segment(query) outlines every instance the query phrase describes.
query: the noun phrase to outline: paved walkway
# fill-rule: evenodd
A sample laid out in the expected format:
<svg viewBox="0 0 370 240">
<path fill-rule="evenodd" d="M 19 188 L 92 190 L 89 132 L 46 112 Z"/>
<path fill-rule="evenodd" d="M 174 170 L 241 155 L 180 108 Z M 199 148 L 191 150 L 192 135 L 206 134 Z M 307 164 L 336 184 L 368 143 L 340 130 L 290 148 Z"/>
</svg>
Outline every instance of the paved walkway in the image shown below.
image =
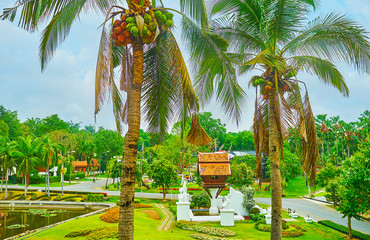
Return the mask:
<svg viewBox="0 0 370 240">
<path fill-rule="evenodd" d="M 168 230 L 171 228 L 173 221 L 174 223 L 175 218 L 174 214 L 162 205 L 160 204 L 154 203 L 154 206 L 160 210 L 163 214 L 165 217 L 162 221 L 160 225 L 158 226 L 157 230 L 164 231 Z"/>
<path fill-rule="evenodd" d="M 342 216 L 339 212 L 328 206 L 327 205 L 329 204 L 321 202 L 307 199 L 300 199 L 282 198 L 282 207 L 286 210 L 289 208 L 296 211 L 300 216 L 305 217 L 308 215 L 315 221 L 322 220 L 330 220 L 334 222 L 342 225 L 347 227 L 347 218 L 342 218 Z M 368 221 L 364 222 L 352 219 L 352 228 L 356 230 L 370 234 L 370 224 Z M 259 203 L 271 204 L 271 198 L 256 198 L 256 201 Z"/>
</svg>

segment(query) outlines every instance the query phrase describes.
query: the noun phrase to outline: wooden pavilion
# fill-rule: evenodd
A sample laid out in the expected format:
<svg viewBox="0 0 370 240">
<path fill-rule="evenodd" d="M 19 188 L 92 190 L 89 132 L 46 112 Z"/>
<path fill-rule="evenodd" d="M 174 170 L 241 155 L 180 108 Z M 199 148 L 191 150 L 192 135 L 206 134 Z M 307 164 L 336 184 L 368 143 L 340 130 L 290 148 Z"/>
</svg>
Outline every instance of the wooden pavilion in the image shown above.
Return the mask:
<svg viewBox="0 0 370 240">
<path fill-rule="evenodd" d="M 203 181 L 201 186 L 204 188 L 211 198 L 217 198 L 225 186 L 226 181 L 227 177 L 231 175 L 231 172 L 228 152 L 215 152 L 211 153 L 198 153 L 198 166 L 197 170 L 199 174 Z M 218 189 L 216 195 L 212 197 L 210 190 L 208 190 L 212 188 Z"/>
</svg>

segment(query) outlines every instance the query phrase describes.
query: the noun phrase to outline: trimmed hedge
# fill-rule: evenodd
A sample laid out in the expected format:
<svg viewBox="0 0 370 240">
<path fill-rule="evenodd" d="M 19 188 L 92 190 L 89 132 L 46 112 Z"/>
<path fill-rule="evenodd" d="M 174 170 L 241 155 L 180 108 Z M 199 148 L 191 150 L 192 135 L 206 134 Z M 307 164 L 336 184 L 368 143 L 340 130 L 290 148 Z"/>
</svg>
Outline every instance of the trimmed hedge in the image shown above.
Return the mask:
<svg viewBox="0 0 370 240">
<path fill-rule="evenodd" d="M 85 201 L 88 202 L 103 202 L 104 200 L 104 195 L 102 194 L 87 194 L 86 199 Z"/>
<path fill-rule="evenodd" d="M 65 238 L 72 237 L 70 238 L 77 237 L 86 236 L 90 234 L 93 231 L 91 230 L 82 230 L 80 231 L 75 231 L 71 232 L 66 235 L 65 234 Z"/>
<path fill-rule="evenodd" d="M 343 226 L 333 222 L 329 220 L 319 220 L 318 223 L 336 230 L 345 234 L 348 234 L 348 227 Z M 353 229 L 352 230 L 353 237 L 355 237 L 364 240 L 370 240 L 370 235 L 368 234 L 363 233 Z"/>
</svg>

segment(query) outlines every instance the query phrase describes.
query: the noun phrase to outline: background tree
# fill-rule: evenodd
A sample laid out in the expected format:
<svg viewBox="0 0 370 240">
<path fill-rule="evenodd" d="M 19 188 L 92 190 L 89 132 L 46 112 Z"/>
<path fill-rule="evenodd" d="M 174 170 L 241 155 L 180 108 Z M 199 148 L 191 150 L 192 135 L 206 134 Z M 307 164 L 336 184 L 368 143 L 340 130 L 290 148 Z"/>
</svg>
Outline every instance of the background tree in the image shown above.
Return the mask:
<svg viewBox="0 0 370 240">
<path fill-rule="evenodd" d="M 19 136 L 23 135 L 22 129 L 21 126 L 20 121 L 18 118 L 17 112 L 6 109 L 3 105 L 0 105 L 0 120 L 7 124 L 8 128 L 8 136 L 10 140 L 16 140 Z"/>
<path fill-rule="evenodd" d="M 177 182 L 177 178 L 176 167 L 166 160 L 156 160 L 150 165 L 148 173 L 150 178 L 153 180 L 152 186 L 155 187 L 162 187 L 163 191 L 163 199 L 166 200 L 166 192 L 169 187 Z"/>
<path fill-rule="evenodd" d="M 316 184 L 317 184 L 322 187 L 324 187 L 328 185 L 329 181 L 334 179 L 335 178 L 340 175 L 341 171 L 340 168 L 337 167 L 332 164 L 327 164 L 325 168 L 320 169 L 318 173 L 317 172 Z"/>
<path fill-rule="evenodd" d="M 339 204 L 341 200 L 340 197 L 341 187 L 343 187 L 339 184 L 338 180 L 333 178 L 326 184 L 325 190 L 326 194 L 325 193 L 325 198 L 330 201 L 333 202 L 333 206 L 335 207 Z"/>
<path fill-rule="evenodd" d="M 25 191 L 24 195 L 26 196 L 29 183 L 30 175 L 31 171 L 37 166 L 41 166 L 40 143 L 40 139 L 33 139 L 30 135 L 25 137 L 18 137 L 16 149 L 13 153 L 14 157 L 18 163 L 18 169 L 23 176 L 24 177 Z"/>
<path fill-rule="evenodd" d="M 249 169 L 248 168 L 246 164 L 244 163 L 237 164 L 234 163 L 230 165 L 231 170 L 231 176 L 228 176 L 227 180 L 226 181 L 227 183 L 232 184 L 233 187 L 238 188 L 242 187 L 243 186 L 248 186 L 252 184 L 253 182 L 253 174 L 251 170 Z"/>
</svg>

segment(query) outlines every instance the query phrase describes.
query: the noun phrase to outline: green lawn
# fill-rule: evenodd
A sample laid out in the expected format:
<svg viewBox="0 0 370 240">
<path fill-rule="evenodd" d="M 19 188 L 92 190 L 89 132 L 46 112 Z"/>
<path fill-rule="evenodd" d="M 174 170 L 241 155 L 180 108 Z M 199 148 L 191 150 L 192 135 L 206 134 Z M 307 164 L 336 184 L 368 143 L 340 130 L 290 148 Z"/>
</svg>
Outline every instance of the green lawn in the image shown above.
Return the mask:
<svg viewBox="0 0 370 240">
<path fill-rule="evenodd" d="M 157 228 L 161 221 L 148 218 L 147 214 L 139 211 L 144 209 L 135 209 L 135 240 L 149 240 L 153 239 L 164 240 L 170 239 L 187 240 L 193 239 L 189 237 L 189 235 L 196 232 L 182 230 L 175 227 L 168 231 L 158 231 Z M 72 231 L 76 231 L 86 229 L 93 229 L 99 227 L 117 226 L 119 224 L 111 224 L 103 222 L 99 219 L 99 215 L 98 215 L 77 219 L 51 228 L 33 235 L 26 239 L 37 240 L 35 239 L 56 240 L 62 240 L 66 234 Z M 342 239 L 347 236 L 332 229 L 316 223 L 304 223 L 303 218 L 298 218 L 298 221 L 289 223 L 300 226 L 306 231 L 303 236 L 294 239 L 299 240 L 321 240 L 323 239 L 336 240 Z M 242 222 L 236 222 L 234 227 L 221 227 L 219 223 L 200 223 L 202 226 L 226 228 L 237 233 L 235 237 L 228 239 L 243 239 L 264 240 L 270 238 L 270 232 L 261 232 L 254 228 L 254 223 L 244 221 Z M 85 239 L 85 237 L 81 237 L 77 238 L 69 238 L 72 240 L 76 240 Z M 283 217 L 288 217 L 284 212 Z M 160 213 L 161 217 L 165 217 Z M 289 238 L 283 238 L 284 239 L 291 239 Z"/>
</svg>

